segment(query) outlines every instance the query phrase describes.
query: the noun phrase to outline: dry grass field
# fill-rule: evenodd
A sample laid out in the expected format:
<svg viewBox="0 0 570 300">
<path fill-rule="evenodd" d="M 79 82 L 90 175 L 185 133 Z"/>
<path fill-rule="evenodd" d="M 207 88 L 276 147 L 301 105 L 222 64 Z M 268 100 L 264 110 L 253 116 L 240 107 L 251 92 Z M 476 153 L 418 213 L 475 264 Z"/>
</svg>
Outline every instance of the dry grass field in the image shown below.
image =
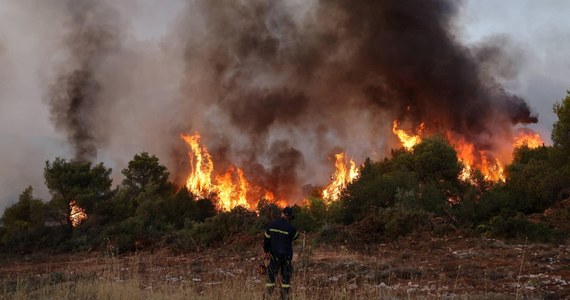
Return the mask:
<svg viewBox="0 0 570 300">
<path fill-rule="evenodd" d="M 293 299 L 559 299 L 570 298 L 570 245 L 522 244 L 510 244 L 496 240 L 457 237 L 451 238 L 409 237 L 392 243 L 356 248 L 346 245 L 316 245 L 308 236 L 296 243 L 295 271 L 293 282 Z M 196 252 L 177 253 L 164 249 L 148 250 L 127 255 L 116 255 L 112 251 L 58 255 L 38 254 L 0 259 L 0 296 L 4 299 L 262 299 L 265 279 L 256 272 L 262 256 L 259 246 L 236 243 Z"/>
</svg>

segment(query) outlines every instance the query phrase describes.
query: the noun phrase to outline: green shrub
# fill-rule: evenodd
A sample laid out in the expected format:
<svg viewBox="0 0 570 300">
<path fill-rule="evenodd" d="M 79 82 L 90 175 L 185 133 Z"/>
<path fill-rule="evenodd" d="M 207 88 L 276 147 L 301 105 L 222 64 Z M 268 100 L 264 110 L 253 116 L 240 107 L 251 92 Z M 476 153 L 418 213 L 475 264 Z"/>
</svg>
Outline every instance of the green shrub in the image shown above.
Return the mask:
<svg viewBox="0 0 570 300">
<path fill-rule="evenodd" d="M 300 232 L 309 232 L 316 231 L 324 224 L 327 219 L 327 208 L 325 204 L 323 199 L 315 197 L 310 197 L 303 206 L 296 205 L 293 207 L 295 219 L 292 222 Z"/>
<path fill-rule="evenodd" d="M 495 216 L 487 223 L 478 226 L 478 229 L 486 236 L 521 240 L 526 239 L 532 241 L 556 243 L 562 243 L 566 237 L 566 234 L 559 230 L 553 229 L 542 223 L 531 223 L 524 214 L 519 213 L 511 217 L 500 215 Z"/>
<path fill-rule="evenodd" d="M 253 212 L 239 206 L 228 212 L 222 212 L 212 217 L 207 219 L 203 222 L 193 224 L 190 229 L 184 229 L 178 232 L 177 236 L 178 240 L 179 247 L 192 247 L 192 248 L 208 246 L 238 234 L 248 234 L 252 235 L 257 233 L 257 215 Z"/>
<path fill-rule="evenodd" d="M 131 251 L 135 249 L 135 245 L 137 241 L 144 239 L 145 235 L 144 222 L 141 218 L 135 217 L 131 217 L 118 224 L 119 225 L 113 228 L 111 233 L 108 237 L 115 241 L 118 247 L 120 252 L 127 251 Z"/>
<path fill-rule="evenodd" d="M 424 211 L 418 210 L 388 209 L 380 210 L 381 219 L 387 221 L 385 225 L 385 237 L 393 239 L 413 233 L 425 231 L 431 229 L 430 215 Z"/>
<path fill-rule="evenodd" d="M 317 237 L 319 242 L 326 243 L 346 243 L 350 238 L 346 226 L 339 224 L 334 224 L 326 223 L 319 229 Z"/>
<path fill-rule="evenodd" d="M 372 243 L 395 239 L 413 233 L 426 231 L 431 229 L 430 214 L 424 211 L 418 210 L 410 210 L 399 208 L 384 208 L 371 213 L 361 221 L 355 223 L 350 226 L 351 238 L 354 242 L 359 242 Z"/>
</svg>

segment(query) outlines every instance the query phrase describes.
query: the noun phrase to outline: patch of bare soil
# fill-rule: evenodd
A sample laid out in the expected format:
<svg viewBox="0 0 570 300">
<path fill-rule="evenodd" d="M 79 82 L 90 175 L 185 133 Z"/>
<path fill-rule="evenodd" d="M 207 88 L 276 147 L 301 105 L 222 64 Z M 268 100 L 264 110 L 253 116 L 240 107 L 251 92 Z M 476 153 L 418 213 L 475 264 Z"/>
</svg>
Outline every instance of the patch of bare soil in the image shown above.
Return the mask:
<svg viewBox="0 0 570 300">
<path fill-rule="evenodd" d="M 409 292 L 436 296 L 455 295 L 481 295 L 490 294 L 515 295 L 543 298 L 570 298 L 570 245 L 522 244 L 509 244 L 498 240 L 460 237 L 446 238 L 408 237 L 393 243 L 376 245 L 355 252 L 346 247 L 323 247 L 314 253 L 308 266 L 308 270 L 316 270 L 323 280 L 344 280 L 358 284 L 362 282 L 384 285 L 392 289 L 400 289 Z M 336 273 L 333 277 L 325 278 L 329 275 L 321 271 L 328 268 Z"/>
<path fill-rule="evenodd" d="M 342 289 L 355 298 L 363 291 L 380 289 L 403 298 L 450 298 L 470 295 L 483 298 L 503 298 L 570 299 L 570 244 L 560 245 L 536 244 L 513 244 L 497 240 L 466 237 L 456 237 L 438 238 L 426 236 L 407 237 L 391 243 L 355 247 L 351 245 L 317 245 L 311 236 L 303 236 L 296 242 L 295 249 L 293 287 L 299 290 L 313 290 Z M 144 288 L 162 283 L 171 284 L 190 284 L 197 290 L 209 288 L 244 277 L 248 284 L 258 285 L 262 288 L 265 278 L 257 273 L 257 268 L 263 257 L 260 243 L 222 245 L 214 249 L 179 254 L 168 250 L 149 251 L 135 254 L 116 256 L 109 253 L 87 253 L 45 256 L 37 254 L 15 258 L 0 258 L 0 280 L 4 282 L 17 278 L 32 278 L 55 283 L 76 278 L 94 278 L 120 281 L 135 276 Z"/>
</svg>

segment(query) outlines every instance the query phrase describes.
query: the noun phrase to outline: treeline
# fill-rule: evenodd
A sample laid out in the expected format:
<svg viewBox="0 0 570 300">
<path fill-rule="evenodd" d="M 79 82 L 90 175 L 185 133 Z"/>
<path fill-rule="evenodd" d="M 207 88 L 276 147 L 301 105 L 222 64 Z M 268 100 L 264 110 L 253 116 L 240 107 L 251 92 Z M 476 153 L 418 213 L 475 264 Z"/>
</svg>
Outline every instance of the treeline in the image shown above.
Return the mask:
<svg viewBox="0 0 570 300">
<path fill-rule="evenodd" d="M 301 231 L 312 232 L 320 242 L 349 243 L 378 243 L 415 233 L 446 234 L 470 234 L 502 238 L 527 239 L 545 242 L 562 242 L 570 232 L 570 108 L 570 94 L 553 108 L 558 117 L 552 133 L 553 146 L 544 146 L 532 149 L 525 146 L 515 149 L 513 162 L 506 168 L 507 178 L 505 182 L 486 181 L 481 173 L 475 172 L 471 181 L 458 180 L 462 167 L 454 149 L 445 138 L 438 136 L 426 139 L 409 151 L 398 149 L 382 161 L 366 160 L 360 169 L 360 176 L 343 191 L 340 199 L 327 205 L 317 190 L 303 205 L 294 206 L 296 216 L 294 223 Z M 220 243 L 259 241 L 259 234 L 270 220 L 279 215 L 280 208 L 262 198 L 254 211 L 239 207 L 227 212 L 217 210 L 214 198 L 200 198 L 170 182 L 168 171 L 153 154 L 136 154 L 123 171 L 124 179 L 116 188 L 112 189 L 111 170 L 102 165 L 57 158 L 44 166 L 44 179 L 52 197 L 48 202 L 35 198 L 31 186 L 22 192 L 18 202 L 6 209 L 1 219 L 0 234 L 0 249 L 5 252 L 22 253 L 45 250 L 62 251 L 106 250 L 120 252 L 152 247 L 169 247 L 182 250 L 194 250 Z M 69 215 L 85 213 L 88 217 L 77 226 Z M 75 203 L 84 210 L 79 212 L 72 209 Z"/>
</svg>

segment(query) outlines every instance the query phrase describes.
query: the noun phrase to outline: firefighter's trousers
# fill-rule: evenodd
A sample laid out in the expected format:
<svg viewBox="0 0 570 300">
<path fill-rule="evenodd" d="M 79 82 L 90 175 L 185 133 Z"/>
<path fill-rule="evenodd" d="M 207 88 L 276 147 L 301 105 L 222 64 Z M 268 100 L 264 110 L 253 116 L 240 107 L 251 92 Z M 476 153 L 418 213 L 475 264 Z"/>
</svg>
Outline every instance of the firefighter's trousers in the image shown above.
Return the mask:
<svg viewBox="0 0 570 300">
<path fill-rule="evenodd" d="M 274 288 L 277 275 L 280 274 L 281 276 L 281 294 L 286 297 L 290 294 L 292 270 L 291 256 L 285 255 L 272 254 L 270 257 L 270 261 L 269 266 L 267 272 L 268 276 L 267 291 L 270 294 L 272 294 Z"/>
</svg>

